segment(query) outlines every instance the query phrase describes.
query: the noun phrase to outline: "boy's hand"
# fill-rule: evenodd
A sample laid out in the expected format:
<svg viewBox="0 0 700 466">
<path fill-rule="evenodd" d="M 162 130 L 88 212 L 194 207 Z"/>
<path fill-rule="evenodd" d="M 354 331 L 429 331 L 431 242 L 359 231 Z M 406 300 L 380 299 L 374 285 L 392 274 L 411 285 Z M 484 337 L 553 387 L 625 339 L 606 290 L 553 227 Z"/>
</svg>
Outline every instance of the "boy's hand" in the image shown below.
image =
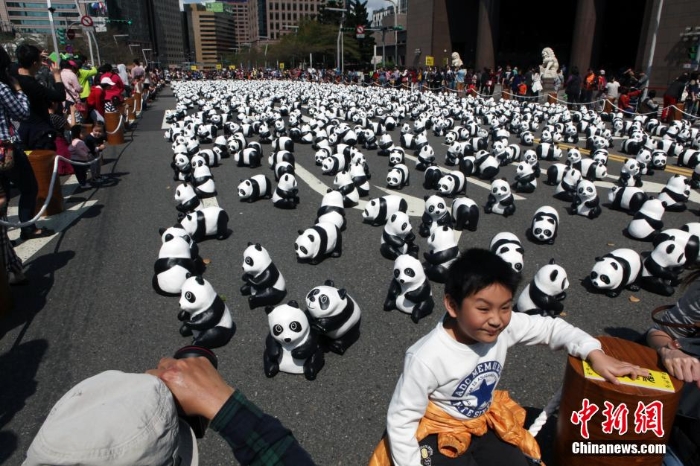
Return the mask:
<svg viewBox="0 0 700 466">
<path fill-rule="evenodd" d="M 621 361 L 611 356 L 607 355 L 602 350 L 594 350 L 589 353 L 587 359 L 596 373 L 605 378 L 605 380 L 615 385 L 621 385 L 616 377 L 626 375 L 635 380 L 639 376 L 647 377 L 649 374 L 648 370 L 627 362 Z"/>
</svg>

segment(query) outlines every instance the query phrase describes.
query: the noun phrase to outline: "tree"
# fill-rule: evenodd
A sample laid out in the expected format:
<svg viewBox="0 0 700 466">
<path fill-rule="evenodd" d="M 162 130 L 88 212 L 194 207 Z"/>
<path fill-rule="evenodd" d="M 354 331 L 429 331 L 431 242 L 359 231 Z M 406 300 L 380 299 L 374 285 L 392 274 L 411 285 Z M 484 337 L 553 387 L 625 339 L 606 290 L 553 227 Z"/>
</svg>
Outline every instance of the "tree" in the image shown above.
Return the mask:
<svg viewBox="0 0 700 466">
<path fill-rule="evenodd" d="M 369 14 L 367 8 L 367 1 L 355 0 L 349 0 L 349 12 L 346 20 L 346 24 L 354 29 L 360 25 L 365 26 L 365 39 L 356 39 L 359 43 L 360 62 L 365 63 L 369 63 L 374 53 L 374 47 L 376 43 L 375 39 L 373 35 L 373 31 L 368 31 L 370 25 Z"/>
</svg>

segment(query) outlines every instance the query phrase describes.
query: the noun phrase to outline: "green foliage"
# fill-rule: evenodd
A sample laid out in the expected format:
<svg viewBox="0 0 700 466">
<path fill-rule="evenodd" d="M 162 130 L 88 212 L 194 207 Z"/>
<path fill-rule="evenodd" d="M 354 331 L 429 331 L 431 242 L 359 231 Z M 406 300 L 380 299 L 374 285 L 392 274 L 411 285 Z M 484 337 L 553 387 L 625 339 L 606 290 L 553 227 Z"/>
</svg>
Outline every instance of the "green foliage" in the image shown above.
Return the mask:
<svg viewBox="0 0 700 466">
<path fill-rule="evenodd" d="M 366 30 L 370 27 L 369 14 L 367 8 L 367 1 L 355 0 L 349 0 L 349 7 L 350 9 L 346 24 L 353 26 L 353 37 L 355 36 L 354 31 L 358 25 L 364 25 Z M 365 30 L 365 39 L 355 39 L 358 41 L 359 53 L 359 62 L 366 64 L 370 62 L 373 55 L 374 46 L 376 42 L 372 31 Z"/>
</svg>

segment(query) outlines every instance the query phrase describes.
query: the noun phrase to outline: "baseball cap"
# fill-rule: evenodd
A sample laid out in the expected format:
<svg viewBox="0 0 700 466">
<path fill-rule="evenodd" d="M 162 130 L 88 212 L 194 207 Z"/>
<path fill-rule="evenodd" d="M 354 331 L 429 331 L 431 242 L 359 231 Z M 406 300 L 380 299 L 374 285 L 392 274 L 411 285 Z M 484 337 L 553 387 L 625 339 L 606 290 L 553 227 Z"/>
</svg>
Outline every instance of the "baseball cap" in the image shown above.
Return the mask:
<svg viewBox="0 0 700 466">
<path fill-rule="evenodd" d="M 23 466 L 56 465 L 117 466 L 138 465 L 150 466 L 169 465 L 198 466 L 198 451 L 194 433 L 185 421 L 178 418 L 176 405 L 171 393 L 161 380 L 149 374 L 133 374 L 116 371 L 106 371 L 82 381 L 70 390 L 55 404 L 29 448 Z"/>
<path fill-rule="evenodd" d="M 107 76 L 103 77 L 102 77 L 100 81 L 100 84 L 115 85 L 115 83 Z"/>
<path fill-rule="evenodd" d="M 605 75 L 605 70 L 600 70 L 599 74 L 601 75 Z"/>
</svg>

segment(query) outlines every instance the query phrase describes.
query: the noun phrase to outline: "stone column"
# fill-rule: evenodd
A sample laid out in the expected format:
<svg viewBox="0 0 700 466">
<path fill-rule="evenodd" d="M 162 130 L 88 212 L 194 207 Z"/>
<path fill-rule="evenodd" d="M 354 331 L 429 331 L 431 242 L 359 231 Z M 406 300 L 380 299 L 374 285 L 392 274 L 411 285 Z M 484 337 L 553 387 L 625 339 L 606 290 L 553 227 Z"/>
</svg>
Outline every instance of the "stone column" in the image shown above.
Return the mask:
<svg viewBox="0 0 700 466">
<path fill-rule="evenodd" d="M 577 66 L 583 78 L 590 65 L 596 27 L 596 0 L 578 0 L 572 43 L 572 49 L 570 63 L 570 67 Z"/>
<path fill-rule="evenodd" d="M 500 0 L 479 0 L 478 22 L 477 41 L 475 64 L 474 62 L 475 69 L 480 70 L 484 67 L 495 69 L 494 40 L 494 32 L 497 28 L 497 13 L 499 8 Z"/>
</svg>

